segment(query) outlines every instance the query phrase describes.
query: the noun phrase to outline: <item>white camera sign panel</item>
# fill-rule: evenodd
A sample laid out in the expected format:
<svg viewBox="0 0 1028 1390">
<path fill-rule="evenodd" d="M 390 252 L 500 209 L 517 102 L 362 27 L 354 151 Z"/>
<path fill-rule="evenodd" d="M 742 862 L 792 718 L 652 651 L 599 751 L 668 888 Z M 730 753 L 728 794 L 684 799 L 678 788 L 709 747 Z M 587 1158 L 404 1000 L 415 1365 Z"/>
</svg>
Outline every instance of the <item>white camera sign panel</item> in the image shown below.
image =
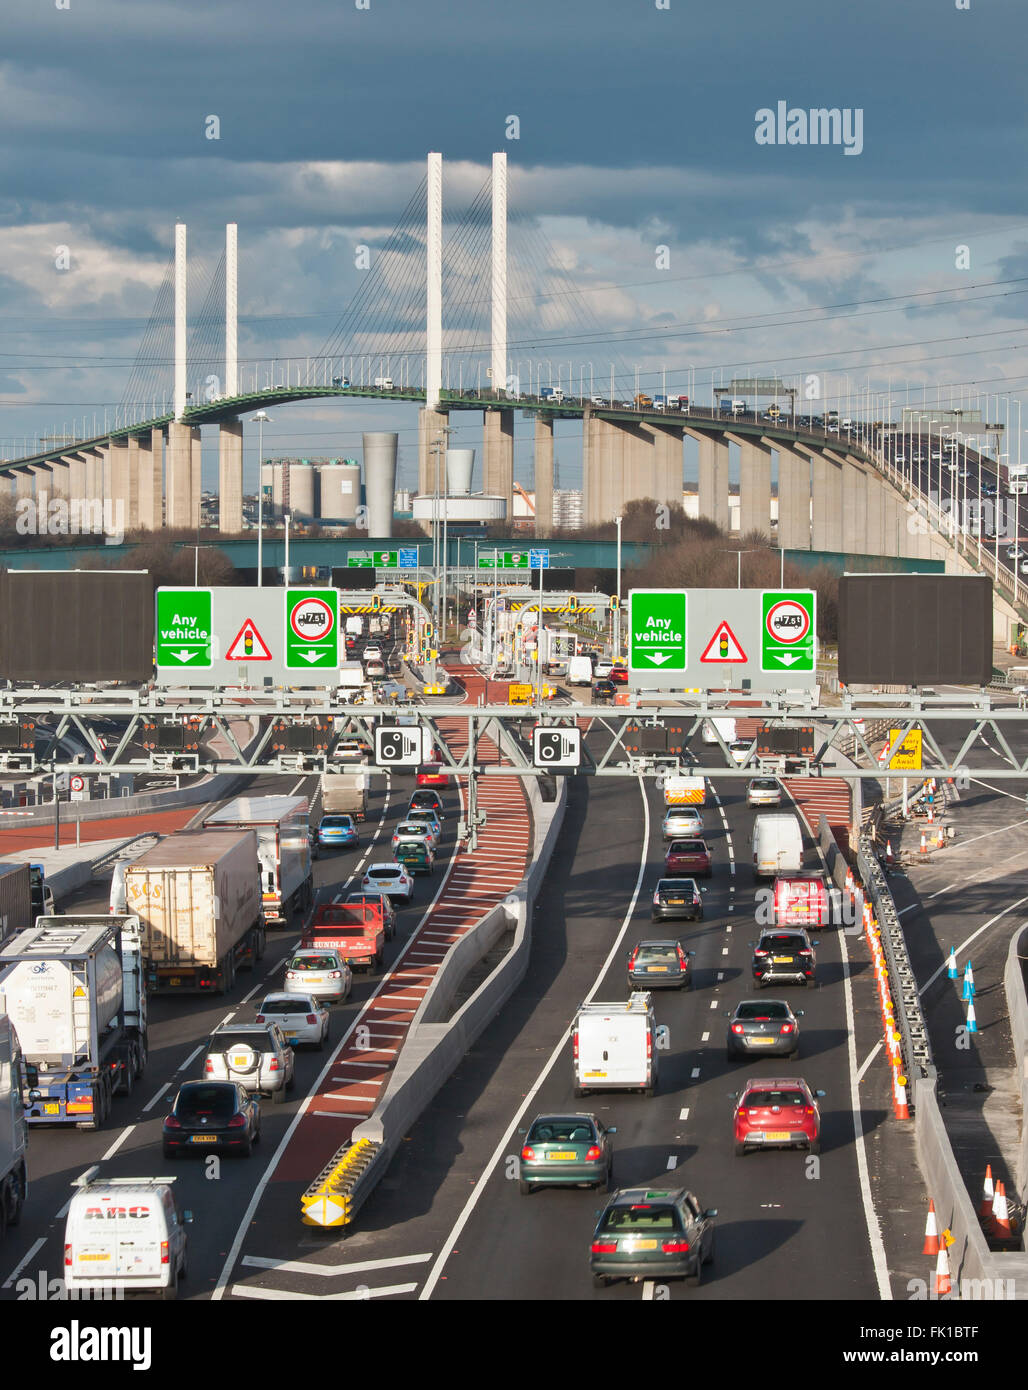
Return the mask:
<svg viewBox="0 0 1028 1390">
<path fill-rule="evenodd" d="M 418 726 L 380 726 L 375 729 L 375 763 L 381 766 L 419 766 L 424 762 L 427 753 L 431 751 L 431 730 Z"/>
<path fill-rule="evenodd" d="M 533 762 L 536 767 L 547 768 L 578 768 L 581 763 L 581 730 L 576 727 L 552 727 L 536 726 L 533 731 Z"/>
</svg>

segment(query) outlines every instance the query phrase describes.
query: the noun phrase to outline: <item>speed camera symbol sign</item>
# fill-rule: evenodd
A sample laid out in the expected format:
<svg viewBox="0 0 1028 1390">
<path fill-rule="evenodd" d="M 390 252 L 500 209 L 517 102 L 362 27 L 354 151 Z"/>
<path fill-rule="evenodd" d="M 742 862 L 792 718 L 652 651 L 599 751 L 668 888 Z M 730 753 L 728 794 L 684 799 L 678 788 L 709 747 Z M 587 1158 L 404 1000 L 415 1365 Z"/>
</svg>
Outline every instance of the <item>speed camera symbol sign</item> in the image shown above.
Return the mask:
<svg viewBox="0 0 1028 1390">
<path fill-rule="evenodd" d="M 534 753 L 533 762 L 536 767 L 557 768 L 555 767 L 578 768 L 581 762 L 581 731 L 577 727 L 567 728 L 551 728 L 536 726 L 533 731 Z"/>
<path fill-rule="evenodd" d="M 378 727 L 375 731 L 376 742 L 375 761 L 378 766 L 419 766 L 423 760 L 424 730 L 420 727 Z"/>
</svg>

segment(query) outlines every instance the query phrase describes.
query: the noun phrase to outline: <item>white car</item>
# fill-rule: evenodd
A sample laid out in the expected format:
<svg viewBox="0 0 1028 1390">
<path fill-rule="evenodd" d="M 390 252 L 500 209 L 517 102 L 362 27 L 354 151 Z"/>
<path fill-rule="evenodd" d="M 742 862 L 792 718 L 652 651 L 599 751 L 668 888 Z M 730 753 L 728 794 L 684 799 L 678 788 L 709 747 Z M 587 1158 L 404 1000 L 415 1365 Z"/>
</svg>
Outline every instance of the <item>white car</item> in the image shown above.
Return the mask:
<svg viewBox="0 0 1028 1390">
<path fill-rule="evenodd" d="M 352 973 L 349 966 L 337 951 L 329 949 L 306 948 L 295 951 L 288 960 L 285 976 L 284 991 L 289 994 L 310 995 L 330 1003 L 345 1001 L 349 996 L 352 986 Z"/>
<path fill-rule="evenodd" d="M 436 841 L 430 826 L 418 823 L 402 822 L 396 828 L 392 836 L 391 845 L 394 854 L 401 843 L 414 841 L 423 844 L 434 852 L 436 847 Z"/>
<path fill-rule="evenodd" d="M 747 806 L 752 807 L 766 806 L 780 807 L 782 803 L 782 796 L 780 784 L 775 778 L 768 777 L 752 778 L 747 787 Z"/>
<path fill-rule="evenodd" d="M 737 765 L 742 766 L 747 762 L 752 745 L 752 740 L 739 740 L 730 744 L 729 751 L 731 758 Z"/>
<path fill-rule="evenodd" d="M 663 837 L 666 842 L 676 838 L 696 836 L 703 831 L 703 819 L 701 811 L 694 805 L 685 805 L 668 808 L 663 821 Z"/>
<path fill-rule="evenodd" d="M 433 849 L 437 849 L 441 833 L 441 823 L 436 812 L 427 808 L 409 811 L 403 820 L 405 824 L 422 827 L 429 832 Z"/>
<path fill-rule="evenodd" d="M 403 866 L 395 862 L 370 865 L 361 882 L 361 890 L 380 892 L 394 898 L 398 898 L 405 902 L 410 902 L 414 889 L 414 879 Z"/>
<path fill-rule="evenodd" d="M 382 661 L 383 659 L 381 648 L 378 644 L 369 644 L 365 646 L 362 656 L 363 661 L 366 663 L 370 661 Z"/>
<path fill-rule="evenodd" d="M 256 1023 L 277 1023 L 290 1047 L 309 1046 L 322 1051 L 329 1034 L 330 1016 L 327 1006 L 312 995 L 289 992 L 269 994 L 257 1010 Z"/>
<path fill-rule="evenodd" d="M 593 679 L 609 679 L 613 668 L 612 662 L 605 659 L 601 659 L 596 662 L 593 672 Z"/>
</svg>

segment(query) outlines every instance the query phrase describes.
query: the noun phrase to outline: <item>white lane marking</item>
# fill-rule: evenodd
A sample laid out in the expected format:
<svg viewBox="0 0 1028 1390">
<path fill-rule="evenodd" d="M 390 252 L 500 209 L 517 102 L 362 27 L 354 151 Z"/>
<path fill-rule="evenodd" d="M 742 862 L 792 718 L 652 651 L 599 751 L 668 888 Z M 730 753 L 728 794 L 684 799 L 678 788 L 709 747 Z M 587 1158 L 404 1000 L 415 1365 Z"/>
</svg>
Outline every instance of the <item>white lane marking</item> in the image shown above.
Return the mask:
<svg viewBox="0 0 1028 1390">
<path fill-rule="evenodd" d="M 235 1008 L 226 1015 L 218 1026 L 224 1026 L 233 1021 L 235 1012 Z"/>
<path fill-rule="evenodd" d="M 913 903 L 902 909 L 898 910 L 897 916 L 902 916 L 909 912 L 921 907 L 921 903 Z"/>
<path fill-rule="evenodd" d="M 567 1031 L 563 1030 L 552 1051 L 486 1163 L 474 1188 L 447 1237 L 418 1297 L 420 1302 L 430 1298 L 444 1266 L 486 1187 L 489 1174 L 508 1152 L 508 1146 L 520 1120 L 532 1104 L 535 1097 L 559 1059 L 566 1055 Z M 643 809 L 643 833 L 638 874 L 632 896 L 617 936 L 606 959 L 601 966 L 585 1002 L 591 1002 L 615 957 L 622 948 L 622 943 L 632 921 L 644 877 L 648 868 L 648 849 L 650 834 L 650 815 L 645 785 L 641 776 L 638 780 Z"/>
<path fill-rule="evenodd" d="M 879 1040 L 868 1055 L 857 1073 L 858 1084 L 883 1046 L 882 1041 Z"/>
<path fill-rule="evenodd" d="M 384 1065 L 380 1062 L 375 1062 L 352 1059 L 347 1059 L 340 1064 L 346 1067 L 361 1066 L 380 1068 Z M 377 1048 L 371 1049 L 369 1047 L 368 1051 L 373 1051 L 386 1050 Z M 341 1078 L 332 1078 L 336 1080 Z"/>
<path fill-rule="evenodd" d="M 358 1291 L 328 1294 L 317 1294 L 290 1292 L 239 1285 L 232 1286 L 232 1296 L 264 1300 L 315 1301 L 361 1301 L 371 1298 L 392 1296 L 412 1292 L 417 1289 L 417 1283 L 363 1289 Z"/>
<path fill-rule="evenodd" d="M 691 1074 L 691 1078 L 694 1079 L 698 1078 L 700 1075 L 700 1067 L 692 1068 Z"/>
<path fill-rule="evenodd" d="M 724 978 L 724 972 L 720 971 L 717 974 L 717 982 L 721 982 Z"/>
<path fill-rule="evenodd" d="M 705 1042 L 709 1041 L 710 1036 L 710 1032 L 704 1032 L 701 1036 L 701 1042 Z"/>
<path fill-rule="evenodd" d="M 718 1001 L 715 999 L 710 1002 L 710 1009 L 713 1010 L 718 1007 Z"/>
<path fill-rule="evenodd" d="M 306 1113 L 315 1116 L 333 1118 L 347 1118 L 368 1119 L 367 1112 L 354 1112 L 313 1110 Z"/>
<path fill-rule="evenodd" d="M 163 1085 L 147 1104 L 143 1106 L 143 1113 L 146 1113 L 154 1107 L 165 1093 L 170 1089 L 172 1082 L 170 1081 Z"/>
<path fill-rule="evenodd" d="M 731 933 L 733 929 L 731 924 L 726 924 L 725 929 L 726 933 Z"/>
<path fill-rule="evenodd" d="M 1015 794 L 1000 788 L 995 787 L 977 778 L 969 779 L 974 783 L 998 794 L 1004 795 L 1023 803 L 1023 795 Z M 995 752 L 999 752 L 996 748 L 991 750 Z M 990 834 L 996 832 L 986 832 Z"/>
<path fill-rule="evenodd" d="M 956 948 L 957 956 L 961 955 L 974 940 L 1001 918 L 1021 905 L 1028 901 L 1028 894 L 1009 905 L 987 921 Z M 918 992 L 919 996 L 924 994 L 934 981 L 947 969 L 948 957 L 933 973 Z"/>
<path fill-rule="evenodd" d="M 258 990 L 262 988 L 263 982 L 258 982 L 240 1001 L 240 1007 L 249 1001 Z"/>
<path fill-rule="evenodd" d="M 642 1301 L 654 1301 L 655 1282 L 651 1280 L 647 1280 L 643 1282 L 642 1295 Z"/>
<path fill-rule="evenodd" d="M 676 1155 L 672 1155 L 668 1158 L 666 1167 L 668 1171 L 677 1168 L 678 1159 Z"/>
<path fill-rule="evenodd" d="M 137 1125 L 133 1124 L 125 1128 L 114 1142 L 102 1156 L 100 1161 L 106 1161 L 114 1155 Z"/>
<path fill-rule="evenodd" d="M 187 1057 L 176 1069 L 175 1075 L 184 1070 L 198 1055 L 204 1051 L 205 1044 L 201 1044 L 190 1053 Z"/>
<path fill-rule="evenodd" d="M 450 869 L 454 862 L 451 857 L 434 896 L 411 933 L 410 939 L 401 951 L 387 974 L 380 980 L 373 993 L 364 1003 L 319 1074 L 307 1095 L 301 1102 L 278 1146 L 258 1180 L 232 1243 L 216 1285 L 211 1294 L 211 1301 L 221 1301 L 224 1297 L 231 1271 L 237 1258 L 255 1212 L 274 1171 L 305 1114 L 315 1094 L 336 1062 L 336 1057 L 360 1023 L 368 1018 L 369 1010 L 375 1007 L 390 1007 L 388 1000 L 382 1001 L 379 997 L 394 973 L 401 968 L 407 951 L 417 933 L 429 919 L 435 906 L 448 886 Z M 412 1010 L 396 1010 L 402 1012 L 414 1014 Z"/>
<path fill-rule="evenodd" d="M 306 774 L 301 777 L 293 788 L 288 794 L 290 796 L 294 796 L 298 794 L 300 789 L 309 778 L 310 774 Z"/>
<path fill-rule="evenodd" d="M 729 948 L 725 947 L 726 948 L 722 948 L 722 955 L 726 957 L 729 953 Z"/>
<path fill-rule="evenodd" d="M 893 1296 L 889 1277 L 887 1261 L 870 1184 L 860 1105 L 855 1048 L 855 1025 L 849 960 L 844 933 L 839 933 L 840 950 L 842 955 L 847 1034 L 847 1051 L 850 1076 L 850 1091 L 856 1156 L 862 1201 L 872 1260 L 881 1301 L 891 1301 Z"/>
<path fill-rule="evenodd" d="M 433 1257 L 430 1252 L 411 1256 L 376 1259 L 355 1263 L 331 1265 L 245 1255 L 240 1262 L 243 1266 L 328 1277 L 360 1273 L 385 1268 L 423 1263 L 428 1261 Z"/>
<path fill-rule="evenodd" d="M 11 1287 L 23 1268 L 30 1262 L 46 1243 L 46 1237 L 40 1237 L 32 1245 L 19 1263 L 7 1278 L 2 1286 L 5 1289 Z"/>
<path fill-rule="evenodd" d="M 687 1120 L 690 1112 L 689 1106 L 680 1110 L 679 1119 L 683 1121 Z"/>
</svg>

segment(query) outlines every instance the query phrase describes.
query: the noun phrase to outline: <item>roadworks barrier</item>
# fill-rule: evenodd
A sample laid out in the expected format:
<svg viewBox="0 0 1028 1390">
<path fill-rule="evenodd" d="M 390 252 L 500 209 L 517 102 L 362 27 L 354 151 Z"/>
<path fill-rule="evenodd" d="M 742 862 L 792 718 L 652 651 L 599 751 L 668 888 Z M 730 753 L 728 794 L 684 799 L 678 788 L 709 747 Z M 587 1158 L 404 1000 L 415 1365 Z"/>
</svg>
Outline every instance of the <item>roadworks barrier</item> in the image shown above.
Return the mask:
<svg viewBox="0 0 1028 1390">
<path fill-rule="evenodd" d="M 345 1226 L 350 1224 L 365 1199 L 378 1181 L 372 1178 L 382 1147 L 367 1139 L 360 1139 L 338 1151 L 301 1196 L 302 1219 L 304 1224 L 324 1228 Z"/>
</svg>

